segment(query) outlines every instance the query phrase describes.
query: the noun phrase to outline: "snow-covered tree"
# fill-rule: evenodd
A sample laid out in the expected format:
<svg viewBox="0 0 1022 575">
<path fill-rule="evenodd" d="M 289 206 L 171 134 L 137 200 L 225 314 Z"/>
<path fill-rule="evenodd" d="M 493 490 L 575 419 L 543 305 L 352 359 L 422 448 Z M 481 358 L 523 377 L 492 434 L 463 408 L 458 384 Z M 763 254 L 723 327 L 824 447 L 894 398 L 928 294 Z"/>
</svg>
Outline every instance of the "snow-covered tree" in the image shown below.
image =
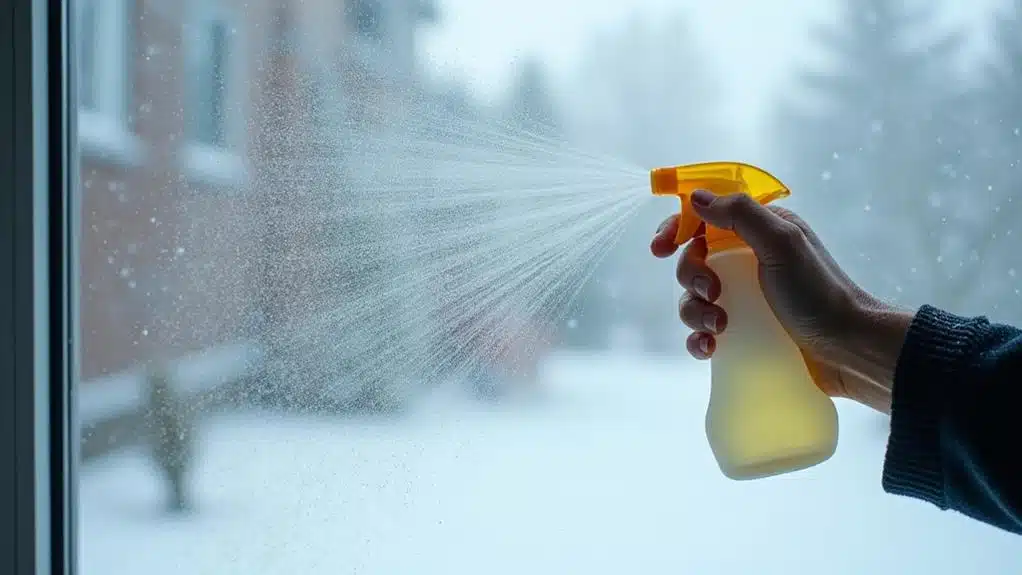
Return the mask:
<svg viewBox="0 0 1022 575">
<path fill-rule="evenodd" d="M 687 19 L 682 13 L 649 21 L 636 17 L 593 38 L 566 94 L 572 98 L 563 104 L 570 135 L 586 149 L 607 153 L 609 163 L 620 157 L 637 168 L 635 186 L 620 193 L 650 194 L 645 170 L 659 166 L 720 159 L 716 154 L 727 140 L 715 118 L 716 81 L 691 36 Z M 638 328 L 647 349 L 681 350 L 684 334 L 671 310 L 676 289 L 670 262 L 657 261 L 644 251 L 656 226 L 679 206 L 663 199 L 646 203 L 635 214 L 579 298 L 575 324 L 580 344 L 607 346 L 609 331 L 616 327 Z"/>
<path fill-rule="evenodd" d="M 802 102 L 788 101 L 781 107 L 773 133 L 780 136 L 771 144 L 778 156 L 775 170 L 796 192 L 791 202 L 811 218 L 838 258 L 867 287 L 887 297 L 956 307 L 963 302 L 962 282 L 976 242 L 982 240 L 971 224 L 981 215 L 969 210 L 966 200 L 986 187 L 973 178 L 976 107 L 956 65 L 961 43 L 960 34 L 940 31 L 932 21 L 937 5 L 900 0 L 844 0 L 837 25 L 818 28 L 815 35 L 819 49 L 830 59 L 825 67 L 804 71 L 793 94 L 807 96 Z"/>
<path fill-rule="evenodd" d="M 534 58 L 528 58 L 519 67 L 507 101 L 505 114 L 510 122 L 525 129 L 551 135 L 557 132 L 560 124 L 559 116 L 549 82 L 547 72 L 541 62 Z"/>
<path fill-rule="evenodd" d="M 1022 270 L 1022 251 L 1016 249 L 1022 220 L 1022 200 L 1018 197 L 1022 188 L 1022 0 L 1015 0 L 995 17 L 991 36 L 993 49 L 984 68 L 979 93 L 982 145 L 978 147 L 977 180 L 982 185 L 978 194 L 986 215 L 979 223 L 986 231 L 974 249 L 979 257 L 974 275 L 994 309 L 992 315 L 1015 321 L 1022 320 L 1022 302 L 1019 298 L 1020 279 L 1016 274 Z"/>
</svg>

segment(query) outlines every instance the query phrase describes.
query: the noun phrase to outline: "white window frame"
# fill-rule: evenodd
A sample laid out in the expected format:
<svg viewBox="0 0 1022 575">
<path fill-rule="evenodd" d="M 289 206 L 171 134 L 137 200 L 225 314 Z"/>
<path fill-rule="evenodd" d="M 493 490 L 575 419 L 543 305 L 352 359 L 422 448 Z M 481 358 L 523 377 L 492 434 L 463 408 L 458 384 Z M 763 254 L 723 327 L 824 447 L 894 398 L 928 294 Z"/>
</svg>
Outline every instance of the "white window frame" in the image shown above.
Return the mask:
<svg viewBox="0 0 1022 575">
<path fill-rule="evenodd" d="M 140 160 L 140 145 L 138 139 L 131 130 L 128 120 L 132 88 L 129 53 L 130 47 L 129 36 L 131 29 L 127 7 L 127 0 L 79 0 L 70 4 L 75 10 L 76 26 L 81 30 L 84 5 L 89 1 L 95 8 L 96 30 L 92 33 L 95 76 L 91 82 L 96 88 L 96 109 L 89 109 L 79 106 L 78 130 L 82 152 L 108 158 L 123 164 L 137 165 Z M 80 69 L 75 61 L 74 70 Z M 85 37 L 79 33 L 80 39 Z"/>
<path fill-rule="evenodd" d="M 182 45 L 184 49 L 185 80 L 184 85 L 185 119 L 185 135 L 181 158 L 183 172 L 193 181 L 219 185 L 236 186 L 247 182 L 248 170 L 245 159 L 247 147 L 245 122 L 248 109 L 246 50 L 242 18 L 222 0 L 190 0 L 186 5 L 190 18 L 182 29 Z M 194 140 L 191 122 L 192 114 L 196 113 L 191 96 L 193 88 L 194 67 L 208 61 L 208 51 L 203 48 L 209 40 L 208 29 L 213 20 L 222 20 L 228 23 L 230 44 L 228 48 L 225 108 L 225 146 L 219 146 Z"/>
</svg>

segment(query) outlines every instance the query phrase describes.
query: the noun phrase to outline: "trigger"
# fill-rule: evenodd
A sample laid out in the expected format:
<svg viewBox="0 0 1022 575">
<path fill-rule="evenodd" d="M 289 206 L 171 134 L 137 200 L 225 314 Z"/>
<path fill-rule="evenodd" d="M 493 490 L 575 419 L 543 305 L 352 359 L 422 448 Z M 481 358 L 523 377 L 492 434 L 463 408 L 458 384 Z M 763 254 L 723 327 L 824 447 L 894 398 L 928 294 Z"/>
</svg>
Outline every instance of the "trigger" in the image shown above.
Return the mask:
<svg viewBox="0 0 1022 575">
<path fill-rule="evenodd" d="M 679 217 L 678 230 L 675 240 L 675 244 L 680 246 L 686 243 L 698 234 L 703 223 L 701 219 L 696 215 L 691 205 L 689 195 L 684 195 L 681 201 L 681 212 Z"/>
</svg>

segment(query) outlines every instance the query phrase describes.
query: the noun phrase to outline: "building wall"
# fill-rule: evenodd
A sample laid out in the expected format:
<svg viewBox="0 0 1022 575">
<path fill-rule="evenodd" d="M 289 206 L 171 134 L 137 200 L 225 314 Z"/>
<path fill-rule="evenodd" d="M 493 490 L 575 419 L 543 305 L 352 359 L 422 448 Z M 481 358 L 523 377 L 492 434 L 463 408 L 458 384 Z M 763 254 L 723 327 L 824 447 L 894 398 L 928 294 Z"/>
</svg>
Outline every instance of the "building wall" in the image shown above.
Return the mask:
<svg viewBox="0 0 1022 575">
<path fill-rule="evenodd" d="M 288 266 L 308 243 L 300 240 L 303 229 L 280 224 L 279 214 L 317 203 L 311 187 L 303 200 L 281 176 L 316 143 L 301 137 L 310 120 L 308 85 L 315 62 L 339 61 L 322 80 L 347 83 L 350 99 L 378 99 L 397 86 L 379 73 L 352 73 L 351 29 L 331 22 L 345 22 L 345 5 L 331 1 L 223 0 L 218 2 L 143 0 L 85 0 L 108 6 L 123 2 L 123 10 L 112 11 L 124 19 L 125 43 L 104 41 L 105 80 L 110 80 L 111 54 L 121 46 L 124 75 L 122 104 L 81 120 L 81 326 L 82 378 L 87 382 L 101 376 L 118 373 L 151 359 L 173 359 L 197 350 L 261 336 L 303 303 L 293 290 L 317 291 L 310 281 L 325 281 L 299 266 Z M 226 17 L 231 24 L 228 75 L 228 139 L 235 153 L 194 145 L 187 122 L 196 114 L 186 95 L 196 74 L 187 66 L 199 26 L 210 17 Z M 400 21 L 388 30 L 403 46 L 413 41 L 414 21 Z M 364 69 L 385 71 L 389 68 L 358 55 Z M 104 26 L 105 39 L 113 28 Z"/>
</svg>

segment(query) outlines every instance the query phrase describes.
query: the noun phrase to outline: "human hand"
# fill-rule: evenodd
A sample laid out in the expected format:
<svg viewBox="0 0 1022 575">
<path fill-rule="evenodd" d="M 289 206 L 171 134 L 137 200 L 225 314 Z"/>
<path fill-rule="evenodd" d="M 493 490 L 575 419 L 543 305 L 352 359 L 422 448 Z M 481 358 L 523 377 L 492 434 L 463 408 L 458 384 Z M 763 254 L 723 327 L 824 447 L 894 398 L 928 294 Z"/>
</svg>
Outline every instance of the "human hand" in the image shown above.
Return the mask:
<svg viewBox="0 0 1022 575">
<path fill-rule="evenodd" d="M 891 380 L 898 353 L 912 316 L 885 305 L 855 284 L 836 263 L 812 229 L 790 210 L 775 206 L 763 206 L 745 194 L 718 196 L 700 190 L 692 195 L 692 205 L 702 220 L 718 228 L 732 230 L 752 248 L 759 262 L 759 280 L 765 298 L 782 325 L 801 350 L 818 386 L 831 397 L 850 397 L 882 411 L 889 410 Z M 677 280 L 686 290 L 679 303 L 681 320 L 694 331 L 687 340 L 688 351 L 697 359 L 709 359 L 716 348 L 716 336 L 727 328 L 727 312 L 715 304 L 721 293 L 720 279 L 706 263 L 707 249 L 705 238 L 701 234 L 685 246 L 677 267 Z M 678 222 L 673 215 L 661 225 L 651 244 L 653 255 L 663 258 L 672 255 L 679 248 L 674 243 Z"/>
</svg>

